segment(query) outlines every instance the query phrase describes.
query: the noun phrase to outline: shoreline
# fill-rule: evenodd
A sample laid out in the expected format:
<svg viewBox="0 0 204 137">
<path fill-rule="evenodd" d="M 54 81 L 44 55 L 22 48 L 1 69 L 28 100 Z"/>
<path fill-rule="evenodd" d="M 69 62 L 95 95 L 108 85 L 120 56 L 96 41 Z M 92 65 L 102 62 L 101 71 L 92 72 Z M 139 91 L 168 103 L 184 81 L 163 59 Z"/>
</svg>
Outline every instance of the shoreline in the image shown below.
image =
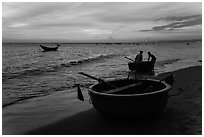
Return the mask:
<svg viewBox="0 0 204 137">
<path fill-rule="evenodd" d="M 196 66 L 182 69 L 172 72 L 163 73 L 158 75 L 155 79 L 161 79 L 172 73 L 176 74 L 175 77 L 175 82 L 173 87 L 171 91 L 185 91 L 181 95 L 174 97 L 170 98 L 167 107 L 164 112 L 165 115 L 162 116 L 158 119 L 150 122 L 141 123 L 137 124 L 133 122 L 123 123 L 110 121 L 100 116 L 88 101 L 88 95 L 84 93 L 85 102 L 81 102 L 76 99 L 76 94 L 72 92 L 72 97 L 65 96 L 68 93 L 59 93 L 52 97 L 47 105 L 44 104 L 46 97 L 44 98 L 32 99 L 34 100 L 30 105 L 24 106 L 18 106 L 23 109 L 24 116 L 20 117 L 20 116 L 13 117 L 11 116 L 6 118 L 2 117 L 3 123 L 3 134 L 16 134 L 41 135 L 63 134 L 72 135 L 76 134 L 82 135 L 93 134 L 97 135 L 108 134 L 113 134 L 117 135 L 122 134 L 147 134 L 151 135 L 156 134 L 202 134 L 202 93 L 202 66 Z M 32 107 L 37 107 L 34 102 L 39 99 L 38 106 L 42 107 L 39 114 L 32 109 Z M 14 113 L 15 109 L 5 112 L 4 109 L 3 115 Z M 32 112 L 36 112 L 35 113 L 31 116 L 25 114 L 32 114 Z M 27 121 L 27 125 L 22 123 L 22 119 L 26 123 Z M 54 109 L 52 103 L 53 101 L 55 104 Z M 30 108 L 30 111 L 25 109 Z M 56 115 L 54 120 L 53 115 Z M 31 120 L 32 116 L 34 116 L 35 117 Z M 42 124 L 37 123 L 40 121 Z M 44 120 L 45 117 L 48 120 Z M 11 122 L 15 122 L 12 125 Z M 24 127 L 18 127 L 20 126 L 26 126 Z"/>
</svg>

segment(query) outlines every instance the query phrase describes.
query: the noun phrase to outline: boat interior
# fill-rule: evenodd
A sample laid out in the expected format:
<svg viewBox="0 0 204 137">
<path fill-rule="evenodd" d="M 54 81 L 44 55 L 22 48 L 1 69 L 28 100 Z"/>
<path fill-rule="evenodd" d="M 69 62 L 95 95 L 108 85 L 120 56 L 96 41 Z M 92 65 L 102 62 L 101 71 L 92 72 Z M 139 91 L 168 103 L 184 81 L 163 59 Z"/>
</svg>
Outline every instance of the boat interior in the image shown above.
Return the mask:
<svg viewBox="0 0 204 137">
<path fill-rule="evenodd" d="M 126 80 L 118 80 L 106 82 L 97 84 L 92 87 L 92 91 L 93 90 L 96 92 L 102 93 L 115 94 L 121 94 L 125 95 L 132 94 L 137 94 L 148 93 L 158 91 L 163 89 L 166 88 L 166 85 L 162 83 L 157 81 L 145 80 L 130 80 L 124 79 Z M 113 91 L 113 92 L 108 92 L 112 90 Z M 115 90 L 115 93 L 114 91 L 113 90 Z"/>
</svg>

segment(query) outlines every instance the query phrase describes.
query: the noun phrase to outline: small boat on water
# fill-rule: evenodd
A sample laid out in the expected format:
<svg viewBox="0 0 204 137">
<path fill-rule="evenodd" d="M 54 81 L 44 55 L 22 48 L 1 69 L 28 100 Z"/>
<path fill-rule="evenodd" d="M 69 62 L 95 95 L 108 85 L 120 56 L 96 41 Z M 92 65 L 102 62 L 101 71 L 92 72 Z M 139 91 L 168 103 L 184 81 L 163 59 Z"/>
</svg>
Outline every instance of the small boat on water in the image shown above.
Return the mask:
<svg viewBox="0 0 204 137">
<path fill-rule="evenodd" d="M 128 63 L 129 70 L 134 71 L 132 70 L 136 70 L 138 72 L 142 72 L 153 71 L 154 69 L 154 64 L 156 63 L 148 61 L 145 61 L 137 64 L 133 62 Z"/>
<path fill-rule="evenodd" d="M 132 116 L 137 118 L 144 117 L 149 117 L 154 116 L 158 114 L 163 110 L 167 103 L 169 95 L 168 94 L 172 87 L 173 81 L 173 75 L 168 76 L 168 77 L 163 80 L 143 79 L 138 80 L 128 79 L 113 80 L 107 81 L 106 82 L 100 79 L 96 79 L 96 78 L 83 73 L 83 75 L 84 75 L 99 81 L 99 83 L 92 86 L 91 86 L 89 90 L 90 100 L 93 106 L 100 114 L 111 117 L 132 117 Z M 78 97 L 80 100 L 84 100 L 85 99 L 80 99 L 83 95 L 82 94 L 78 92 Z"/>
<path fill-rule="evenodd" d="M 45 51 L 56 51 L 60 45 L 58 43 L 57 47 L 48 47 L 41 45 L 39 46 Z"/>
<path fill-rule="evenodd" d="M 152 72 L 154 70 L 154 66 L 155 62 L 148 61 L 144 61 L 139 63 L 134 63 L 136 62 L 132 59 L 126 56 L 123 58 L 129 59 L 127 60 L 131 60 L 132 61 L 128 63 L 128 66 L 129 70 L 133 71 L 136 70 L 138 72 Z"/>
</svg>

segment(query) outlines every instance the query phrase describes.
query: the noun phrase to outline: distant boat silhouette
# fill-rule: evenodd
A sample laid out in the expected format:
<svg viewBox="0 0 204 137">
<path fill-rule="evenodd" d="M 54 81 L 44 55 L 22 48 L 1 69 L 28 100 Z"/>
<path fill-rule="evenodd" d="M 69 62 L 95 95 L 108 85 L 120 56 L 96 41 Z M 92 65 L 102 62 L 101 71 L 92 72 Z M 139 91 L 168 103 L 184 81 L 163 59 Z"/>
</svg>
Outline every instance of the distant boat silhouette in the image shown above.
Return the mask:
<svg viewBox="0 0 204 137">
<path fill-rule="evenodd" d="M 45 51 L 56 51 L 60 45 L 58 43 L 57 47 L 48 47 L 41 45 L 39 46 Z"/>
</svg>

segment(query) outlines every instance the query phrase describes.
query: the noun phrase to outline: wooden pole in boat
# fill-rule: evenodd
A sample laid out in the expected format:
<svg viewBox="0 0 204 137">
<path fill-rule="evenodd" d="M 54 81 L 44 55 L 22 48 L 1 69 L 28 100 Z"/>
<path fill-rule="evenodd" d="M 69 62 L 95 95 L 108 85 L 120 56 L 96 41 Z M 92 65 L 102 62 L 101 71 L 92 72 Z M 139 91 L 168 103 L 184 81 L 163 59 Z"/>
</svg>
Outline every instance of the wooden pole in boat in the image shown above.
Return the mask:
<svg viewBox="0 0 204 137">
<path fill-rule="evenodd" d="M 134 60 L 126 56 L 123 57 L 133 62 L 136 62 Z M 129 71 L 127 79 L 129 79 L 130 72 Z M 136 71 L 135 73 L 135 79 L 136 77 Z"/>
<path fill-rule="evenodd" d="M 95 77 L 90 75 L 83 72 L 79 72 L 79 74 L 80 74 L 93 79 L 99 81 L 97 82 L 101 83 L 99 82 L 104 83 L 108 85 L 112 88 L 119 88 L 116 86 L 106 82 L 102 79 L 98 78 Z"/>
<path fill-rule="evenodd" d="M 97 78 L 83 72 L 80 72 L 78 73 L 87 77 L 91 78 L 100 82 L 105 82 L 103 79 Z"/>
<path fill-rule="evenodd" d="M 126 56 L 123 57 L 133 62 L 136 62 L 134 60 Z"/>
</svg>

